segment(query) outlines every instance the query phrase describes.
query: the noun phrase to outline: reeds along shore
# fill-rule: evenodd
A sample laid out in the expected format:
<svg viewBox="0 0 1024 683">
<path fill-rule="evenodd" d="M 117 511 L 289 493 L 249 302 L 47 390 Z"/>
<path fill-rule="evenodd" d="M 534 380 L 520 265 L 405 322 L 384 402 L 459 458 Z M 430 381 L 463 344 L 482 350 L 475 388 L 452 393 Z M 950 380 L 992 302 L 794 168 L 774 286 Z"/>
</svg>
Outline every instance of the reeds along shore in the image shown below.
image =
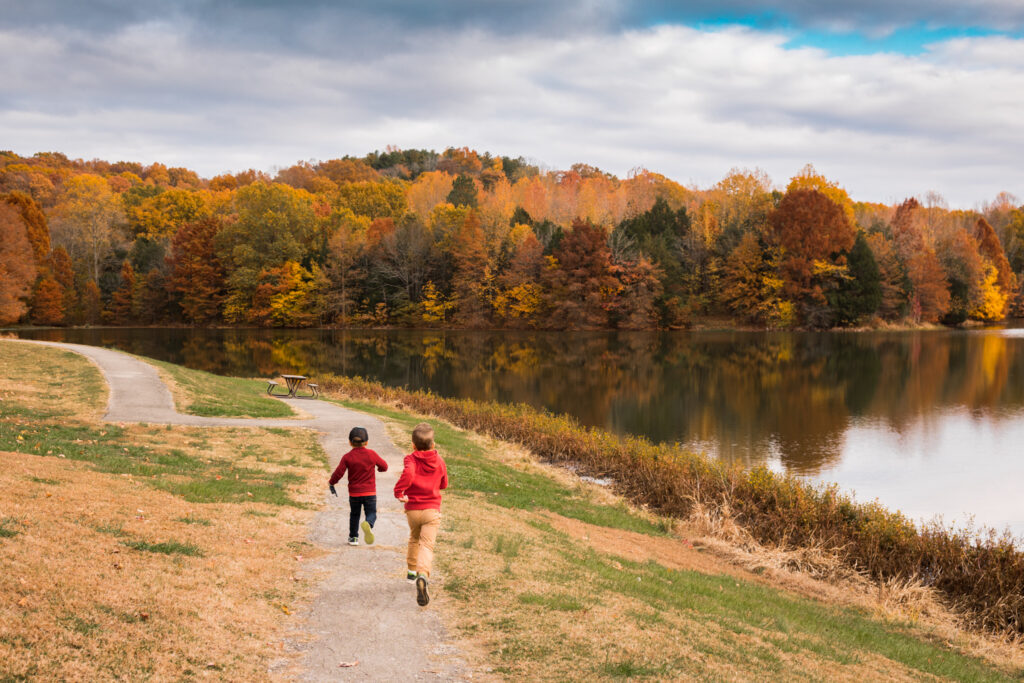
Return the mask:
<svg viewBox="0 0 1024 683">
<path fill-rule="evenodd" d="M 760 467 L 747 470 L 668 444 L 655 444 L 643 438 L 617 436 L 602 430 L 583 427 L 571 417 L 550 414 L 527 406 L 442 398 L 430 393 L 387 387 L 379 383 L 330 375 L 319 380 L 326 392 L 392 404 L 449 421 L 459 427 L 521 444 L 546 461 L 576 464 L 593 475 L 613 477 L 618 492 L 637 503 L 665 515 L 685 519 L 698 509 L 732 520 L 759 542 L 787 549 L 814 547 L 836 554 L 844 563 L 877 579 L 915 579 L 934 588 L 973 626 L 1018 637 L 1024 633 L 1024 555 L 1009 535 L 948 528 L 936 522 L 919 528 L 899 512 L 889 511 L 877 503 L 859 504 L 833 486 L 822 487 Z"/>
</svg>

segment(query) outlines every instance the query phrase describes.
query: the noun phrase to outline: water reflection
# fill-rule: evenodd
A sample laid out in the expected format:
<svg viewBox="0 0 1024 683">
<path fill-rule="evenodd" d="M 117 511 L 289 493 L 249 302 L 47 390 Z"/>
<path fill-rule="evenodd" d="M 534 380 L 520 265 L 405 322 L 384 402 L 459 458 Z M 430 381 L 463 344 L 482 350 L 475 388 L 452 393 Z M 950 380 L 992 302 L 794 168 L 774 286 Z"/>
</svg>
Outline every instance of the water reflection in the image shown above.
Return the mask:
<svg viewBox="0 0 1024 683">
<path fill-rule="evenodd" d="M 661 440 L 683 442 L 724 458 L 750 463 L 764 462 L 811 477 L 832 478 L 856 488 L 861 497 L 890 497 L 894 486 L 924 491 L 933 502 L 955 483 L 945 475 L 966 469 L 984 473 L 975 488 L 987 481 L 1024 481 L 1020 436 L 1024 422 L 1024 330 L 940 331 L 897 333 L 513 333 L 407 331 L 138 330 L 134 329 L 35 331 L 32 336 L 114 347 L 222 374 L 259 377 L 287 371 L 312 376 L 326 372 L 360 376 L 446 395 L 524 403 L 574 415 L 584 423 Z M 1013 499 L 1001 519 L 1024 532 L 1024 505 Z M 984 492 L 974 492 L 980 507 Z"/>
</svg>

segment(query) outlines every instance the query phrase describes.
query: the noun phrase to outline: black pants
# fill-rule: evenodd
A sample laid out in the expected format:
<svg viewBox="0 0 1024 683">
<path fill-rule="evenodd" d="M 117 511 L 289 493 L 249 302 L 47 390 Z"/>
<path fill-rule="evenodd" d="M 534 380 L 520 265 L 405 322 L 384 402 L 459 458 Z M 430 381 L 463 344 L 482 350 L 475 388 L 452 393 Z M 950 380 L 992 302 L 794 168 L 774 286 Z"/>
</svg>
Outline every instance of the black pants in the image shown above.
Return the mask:
<svg viewBox="0 0 1024 683">
<path fill-rule="evenodd" d="M 350 507 L 350 528 L 349 537 L 354 538 L 358 536 L 358 529 L 362 510 L 365 510 L 365 517 L 370 526 L 373 527 L 376 520 L 376 508 L 377 500 L 376 495 L 367 496 L 349 497 Z"/>
</svg>

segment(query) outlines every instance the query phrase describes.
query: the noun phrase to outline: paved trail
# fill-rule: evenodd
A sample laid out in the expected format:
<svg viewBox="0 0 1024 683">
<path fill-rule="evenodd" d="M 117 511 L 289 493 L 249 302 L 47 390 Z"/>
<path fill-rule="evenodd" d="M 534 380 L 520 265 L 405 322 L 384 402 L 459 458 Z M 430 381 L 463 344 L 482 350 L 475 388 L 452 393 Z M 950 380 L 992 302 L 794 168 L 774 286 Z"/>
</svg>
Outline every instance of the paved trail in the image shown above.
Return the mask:
<svg viewBox="0 0 1024 683">
<path fill-rule="evenodd" d="M 404 549 L 408 531 L 402 507 L 390 493 L 401 470 L 403 453 L 389 440 L 383 424 L 374 417 L 322 401 L 289 399 L 289 404 L 311 417 L 305 420 L 286 419 L 208 418 L 177 413 L 171 394 L 154 367 L 118 351 L 74 344 L 26 341 L 57 347 L 84 355 L 98 365 L 110 387 L 106 421 L 207 426 L 306 428 L 316 430 L 333 469 L 349 447 L 347 436 L 352 426 L 361 425 L 369 431 L 369 445 L 389 463 L 389 471 L 377 475 L 378 509 L 375 546 L 348 547 L 348 504 L 342 484 L 337 498 L 325 493 L 326 506 L 314 517 L 309 540 L 331 552 L 307 564 L 305 571 L 323 577 L 302 629 L 313 641 L 294 645 L 303 652 L 299 681 L 359 680 L 388 681 L 409 680 L 461 680 L 467 675 L 455 649 L 446 643 L 446 632 L 435 610 L 416 606 L 414 586 L 405 580 Z M 359 661 L 354 668 L 338 668 L 341 662 Z"/>
</svg>

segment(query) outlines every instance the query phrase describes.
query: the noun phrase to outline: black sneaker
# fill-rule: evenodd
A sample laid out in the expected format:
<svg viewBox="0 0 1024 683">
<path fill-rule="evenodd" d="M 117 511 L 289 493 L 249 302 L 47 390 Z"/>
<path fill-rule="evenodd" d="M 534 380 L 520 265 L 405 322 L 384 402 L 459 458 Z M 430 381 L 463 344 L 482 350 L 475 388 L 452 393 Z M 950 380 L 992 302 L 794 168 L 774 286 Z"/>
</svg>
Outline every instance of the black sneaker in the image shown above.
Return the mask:
<svg viewBox="0 0 1024 683">
<path fill-rule="evenodd" d="M 361 527 L 363 531 L 366 544 L 371 545 L 375 542 L 375 538 L 371 526 L 368 522 L 364 520 L 361 524 Z"/>
<path fill-rule="evenodd" d="M 417 601 L 418 605 L 422 606 L 426 606 L 430 601 L 427 585 L 427 579 L 422 573 L 416 577 Z"/>
<path fill-rule="evenodd" d="M 417 573 L 415 571 L 409 570 L 407 572 L 407 580 L 410 581 L 415 581 L 417 577 Z"/>
</svg>

